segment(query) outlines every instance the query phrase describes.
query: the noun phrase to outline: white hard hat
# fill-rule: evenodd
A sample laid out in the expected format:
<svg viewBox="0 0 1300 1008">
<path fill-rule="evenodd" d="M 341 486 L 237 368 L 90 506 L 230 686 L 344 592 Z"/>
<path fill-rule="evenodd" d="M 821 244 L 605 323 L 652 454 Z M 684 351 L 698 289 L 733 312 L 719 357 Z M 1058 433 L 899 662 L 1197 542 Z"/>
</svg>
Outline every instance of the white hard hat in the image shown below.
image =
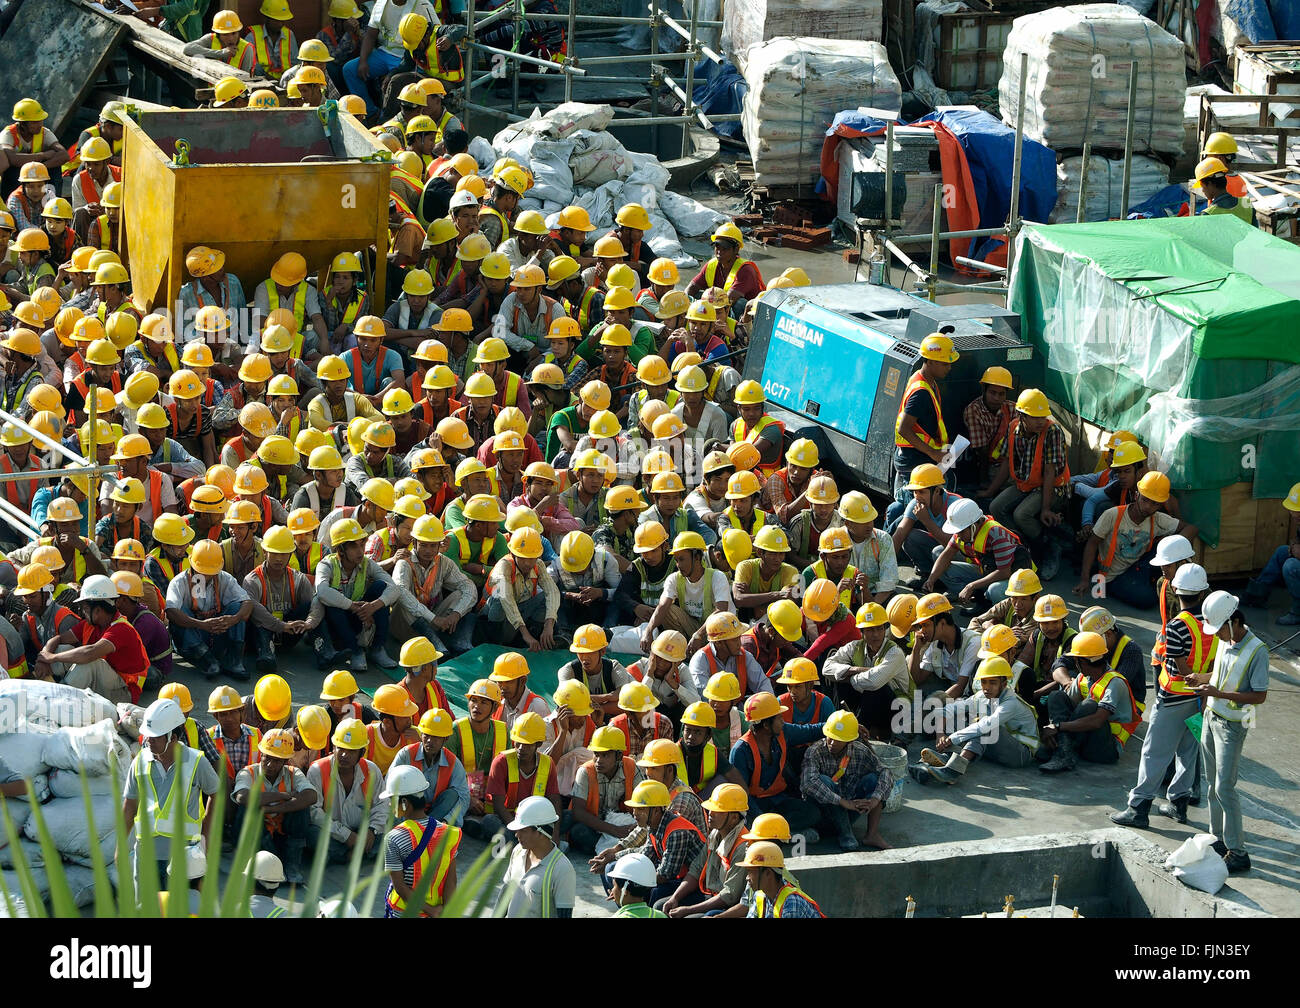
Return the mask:
<svg viewBox="0 0 1300 1008">
<path fill-rule="evenodd" d="M 253 868 L 255 880 L 270 886 L 278 885 L 284 882 L 285 876 L 281 860 L 273 853 L 269 851 L 259 851 L 255 856 Z"/>
<path fill-rule="evenodd" d="M 607 873 L 609 878 L 622 880 L 647 889 L 653 889 L 657 883 L 657 873 L 655 865 L 644 853 L 630 853 L 622 856 Z"/>
<path fill-rule="evenodd" d="M 185 716 L 177 702 L 173 698 L 155 700 L 148 708 L 142 721 L 140 731 L 143 738 L 165 737 L 185 723 Z"/>
<path fill-rule="evenodd" d="M 206 875 L 207 865 L 207 859 L 204 849 L 197 843 L 186 847 L 186 856 L 187 878 L 193 880 L 202 878 Z"/>
<path fill-rule="evenodd" d="M 952 534 L 960 533 L 983 518 L 983 510 L 977 502 L 969 498 L 963 498 L 950 505 L 942 529 L 945 533 Z"/>
<path fill-rule="evenodd" d="M 317 914 L 317 918 L 359 918 L 360 914 L 352 903 L 340 899 L 321 900 Z"/>
<path fill-rule="evenodd" d="M 428 789 L 428 782 L 423 772 L 411 764 L 391 767 L 387 776 L 385 789 L 379 796 L 380 800 L 389 800 L 395 798 L 407 796 L 421 795 Z"/>
<path fill-rule="evenodd" d="M 1172 579 L 1172 586 L 1176 593 L 1195 593 L 1208 590 L 1209 586 L 1206 571 L 1200 564 L 1186 564 L 1175 573 Z"/>
<path fill-rule="evenodd" d="M 118 598 L 118 592 L 111 579 L 104 575 L 91 575 L 85 579 L 82 585 L 80 594 L 76 601 L 80 602 L 89 601 L 101 601 L 114 604 Z"/>
<path fill-rule="evenodd" d="M 1239 599 L 1226 591 L 1216 590 L 1207 597 L 1202 606 L 1202 626 L 1204 631 L 1209 634 L 1216 634 L 1238 609 Z"/>
<path fill-rule="evenodd" d="M 513 831 L 517 831 L 523 828 L 545 826 L 557 822 L 558 817 L 553 804 L 550 800 L 542 796 L 529 796 L 521 801 L 517 808 L 514 820 L 508 824 L 507 828 Z"/>
<path fill-rule="evenodd" d="M 1188 559 L 1195 555 L 1188 538 L 1178 533 L 1161 538 L 1157 545 L 1155 556 L 1149 563 L 1154 566 L 1162 566 Z"/>
<path fill-rule="evenodd" d="M 479 202 L 472 192 L 466 189 L 454 193 L 450 200 L 449 207 L 449 211 L 454 211 L 459 208 L 469 206 L 478 206 Z"/>
</svg>

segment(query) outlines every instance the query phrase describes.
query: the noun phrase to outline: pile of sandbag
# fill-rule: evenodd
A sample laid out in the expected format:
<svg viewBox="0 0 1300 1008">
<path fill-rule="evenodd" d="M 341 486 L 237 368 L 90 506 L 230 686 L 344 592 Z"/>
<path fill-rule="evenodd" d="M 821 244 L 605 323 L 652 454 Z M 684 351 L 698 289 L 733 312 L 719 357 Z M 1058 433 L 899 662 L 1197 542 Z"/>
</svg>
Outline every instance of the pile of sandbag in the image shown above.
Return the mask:
<svg viewBox="0 0 1300 1008">
<path fill-rule="evenodd" d="M 1110 159 L 1093 154 L 1088 160 L 1084 221 L 1100 221 L 1124 218 L 1132 207 L 1142 203 L 1169 184 L 1169 168 L 1161 161 L 1139 155 L 1132 156 L 1130 176 L 1129 207 L 1122 206 L 1123 184 L 1123 158 Z M 1073 223 L 1076 218 L 1083 168 L 1083 157 L 1073 156 L 1060 160 L 1057 165 L 1057 201 L 1048 223 Z"/>
<path fill-rule="evenodd" d="M 1185 88 L 1184 44 L 1176 37 L 1124 5 L 1091 4 L 1053 9 L 1016 18 L 1007 40 L 998 101 L 1004 122 L 1014 127 L 1017 118 L 1022 54 L 1028 54 L 1024 119 L 1025 135 L 1039 141 L 1060 153 L 1080 149 L 1088 141 L 1094 150 L 1106 147 L 1124 149 L 1131 65 L 1137 63 L 1134 138 L 1134 151 L 1180 154 L 1184 143 L 1182 112 Z"/>
<path fill-rule="evenodd" d="M 131 751 L 118 729 L 118 712 L 112 703 L 90 691 L 29 679 L 0 681 L 0 781 L 30 780 L 48 833 L 63 862 L 75 898 L 82 907 L 93 900 L 94 881 L 90 870 L 92 832 L 108 858 L 113 856 L 116 808 L 122 799 L 111 783 L 114 772 L 121 786 L 130 768 Z M 43 898 L 49 890 L 35 816 L 25 796 L 3 802 L 18 832 L 18 847 L 37 877 Z M 0 827 L 0 869 L 12 869 L 16 858 L 5 831 Z M 83 781 L 90 792 L 93 823 L 87 818 Z M 7 891 L 17 894 L 16 879 L 5 873 Z M 25 914 L 28 908 L 17 904 L 14 913 Z M 7 913 L 0 899 L 0 915 Z"/>
<path fill-rule="evenodd" d="M 728 54 L 742 55 L 749 47 L 781 36 L 830 38 L 863 41 L 882 41 L 883 7 L 881 0 L 730 0 L 723 8 L 723 45 Z"/>
<path fill-rule="evenodd" d="M 520 210 L 538 209 L 551 225 L 553 217 L 569 204 L 585 208 L 599 233 L 614 227 L 613 215 L 625 204 L 635 202 L 645 206 L 653 225 L 646 237 L 656 255 L 672 259 L 681 268 L 694 268 L 699 262 L 683 251 L 678 235 L 693 237 L 709 233 L 727 217 L 686 196 L 669 191 L 670 173 L 654 155 L 627 151 L 617 138 L 605 131 L 615 114 L 612 106 L 565 103 L 545 114 L 536 109 L 531 119 L 505 127 L 492 140 L 497 157 L 510 156 L 530 168 L 535 184 L 520 203 Z"/>
<path fill-rule="evenodd" d="M 751 47 L 746 54 L 743 69 L 749 89 L 745 99 L 742 121 L 758 185 L 777 186 L 811 185 L 818 174 L 823 139 L 836 114 L 842 110 L 866 106 L 897 114 L 901 107 L 901 88 L 881 43 L 806 37 L 780 38 Z"/>
</svg>

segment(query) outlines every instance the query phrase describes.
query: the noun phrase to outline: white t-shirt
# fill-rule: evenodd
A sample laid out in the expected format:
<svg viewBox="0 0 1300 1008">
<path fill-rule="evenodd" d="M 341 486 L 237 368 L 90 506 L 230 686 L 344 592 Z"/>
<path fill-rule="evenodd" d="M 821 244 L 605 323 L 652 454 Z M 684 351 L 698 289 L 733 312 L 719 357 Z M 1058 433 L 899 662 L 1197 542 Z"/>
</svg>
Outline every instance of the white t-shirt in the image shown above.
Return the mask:
<svg viewBox="0 0 1300 1008">
<path fill-rule="evenodd" d="M 439 25 L 439 19 L 432 5 L 426 0 L 411 0 L 399 5 L 390 0 L 376 0 L 367 27 L 378 29 L 378 48 L 399 59 L 404 55 L 405 51 L 398 31 L 401 19 L 407 14 L 414 13 L 424 16 L 431 25 Z"/>
<path fill-rule="evenodd" d="M 706 580 L 702 577 L 698 582 L 693 583 L 683 578 L 679 571 L 674 570 L 668 576 L 664 583 L 661 596 L 677 602 L 680 584 L 685 584 L 683 610 L 694 619 L 702 620 L 708 615 L 704 610 Z M 724 603 L 727 611 L 735 611 L 731 595 L 729 580 L 723 572 L 711 568 L 707 573 L 712 576 L 713 604 L 710 611 L 719 603 Z"/>
<path fill-rule="evenodd" d="M 1111 578 L 1117 577 L 1145 554 L 1155 540 L 1177 532 L 1179 521 L 1165 512 L 1156 512 L 1145 522 L 1138 526 L 1132 523 L 1128 506 L 1115 506 L 1106 511 L 1098 518 L 1093 527 L 1093 535 L 1099 539 L 1098 560 L 1099 566 L 1105 562 L 1110 551 L 1111 539 L 1115 538 L 1115 553 L 1108 570 L 1104 571 Z M 1119 529 L 1116 535 L 1116 521 Z"/>
</svg>

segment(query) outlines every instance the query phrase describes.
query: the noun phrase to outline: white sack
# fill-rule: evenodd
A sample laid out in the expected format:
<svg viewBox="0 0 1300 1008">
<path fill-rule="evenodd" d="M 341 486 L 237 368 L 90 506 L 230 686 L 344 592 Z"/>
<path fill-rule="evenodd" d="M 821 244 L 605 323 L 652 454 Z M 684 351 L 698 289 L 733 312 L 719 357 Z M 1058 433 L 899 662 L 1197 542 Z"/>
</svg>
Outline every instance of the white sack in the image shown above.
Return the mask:
<svg viewBox="0 0 1300 1008">
<path fill-rule="evenodd" d="M 46 738 L 42 752 L 42 760 L 50 768 L 84 773 L 92 777 L 109 775 L 115 765 L 120 780 L 125 778 L 130 758 L 128 749 L 117 733 L 114 721 L 106 719 L 94 725 L 83 728 L 63 728 Z"/>
<path fill-rule="evenodd" d="M 90 858 L 90 825 L 87 820 L 85 804 L 81 797 L 54 799 L 42 806 L 41 812 L 56 847 L 62 854 L 86 859 Z M 117 800 L 115 796 L 99 796 L 92 798 L 91 806 L 96 831 L 106 857 L 113 851 Z M 26 825 L 24 833 L 29 839 L 38 840 L 34 816 Z"/>
</svg>

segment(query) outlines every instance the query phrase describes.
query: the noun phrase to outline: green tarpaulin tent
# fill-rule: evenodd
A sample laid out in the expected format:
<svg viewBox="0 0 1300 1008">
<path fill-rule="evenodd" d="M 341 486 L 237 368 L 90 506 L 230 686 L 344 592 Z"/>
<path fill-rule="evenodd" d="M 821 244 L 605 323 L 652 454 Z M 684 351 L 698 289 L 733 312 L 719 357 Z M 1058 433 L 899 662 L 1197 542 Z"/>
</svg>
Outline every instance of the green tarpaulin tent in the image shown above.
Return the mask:
<svg viewBox="0 0 1300 1008">
<path fill-rule="evenodd" d="M 1009 306 L 1021 314 L 1025 336 L 1042 352 L 1046 370 L 1045 392 L 1064 407 L 1105 429 L 1133 429 L 1159 456 L 1175 487 L 1183 491 L 1184 510 L 1210 543 L 1217 543 L 1219 488 L 1241 481 L 1253 482 L 1255 497 L 1283 497 L 1298 477 L 1300 453 L 1300 249 L 1227 215 L 1204 217 L 1062 225 L 1026 225 L 1017 238 L 1016 266 L 1010 279 Z"/>
</svg>

